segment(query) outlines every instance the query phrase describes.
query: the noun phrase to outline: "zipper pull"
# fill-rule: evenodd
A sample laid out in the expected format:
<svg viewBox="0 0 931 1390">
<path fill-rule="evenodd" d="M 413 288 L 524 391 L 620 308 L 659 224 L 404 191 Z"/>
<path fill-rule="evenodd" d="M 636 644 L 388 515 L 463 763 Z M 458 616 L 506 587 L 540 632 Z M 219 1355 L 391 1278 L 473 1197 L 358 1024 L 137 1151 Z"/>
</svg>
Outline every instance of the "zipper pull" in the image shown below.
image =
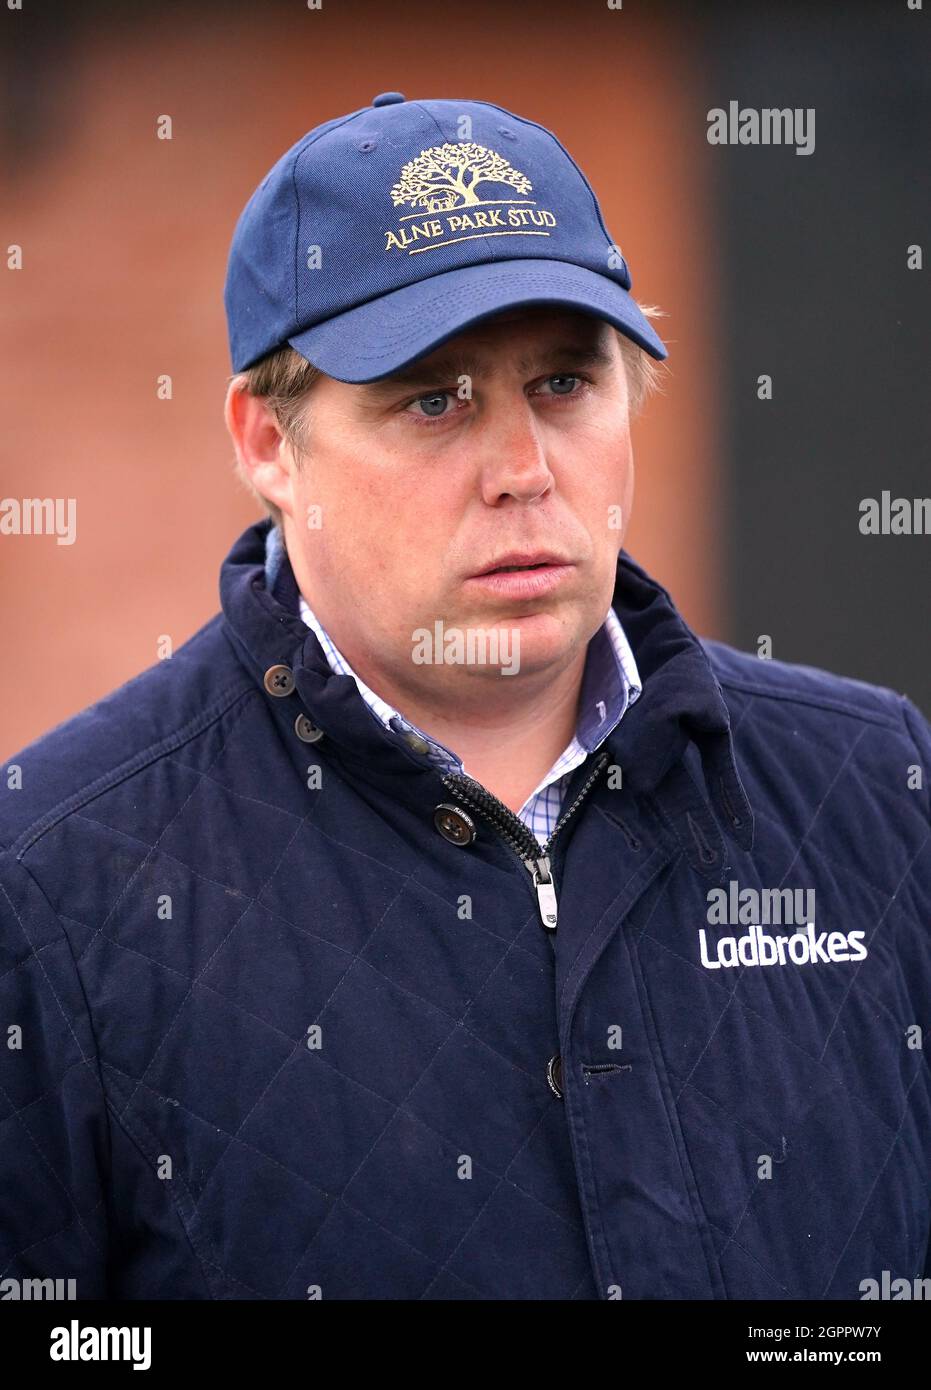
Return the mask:
<svg viewBox="0 0 931 1390">
<path fill-rule="evenodd" d="M 540 857 L 533 863 L 528 863 L 536 889 L 541 920 L 545 929 L 555 931 L 557 926 L 557 899 L 548 857 Z"/>
</svg>

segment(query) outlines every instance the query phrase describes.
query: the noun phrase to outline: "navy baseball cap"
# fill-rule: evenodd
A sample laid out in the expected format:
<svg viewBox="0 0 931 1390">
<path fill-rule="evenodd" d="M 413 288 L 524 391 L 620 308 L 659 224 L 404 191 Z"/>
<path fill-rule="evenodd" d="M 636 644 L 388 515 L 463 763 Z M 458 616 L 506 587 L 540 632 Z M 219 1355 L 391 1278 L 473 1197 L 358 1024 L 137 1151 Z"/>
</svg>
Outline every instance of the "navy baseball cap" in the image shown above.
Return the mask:
<svg viewBox="0 0 931 1390">
<path fill-rule="evenodd" d="M 658 360 L 668 351 L 630 295 L 631 279 L 626 262 L 608 233 L 594 192 L 569 153 L 548 129 L 483 101 L 408 100 L 399 92 L 384 92 L 368 106 L 315 127 L 281 157 L 254 192 L 238 220 L 232 240 L 224 294 L 233 370 L 239 372 L 286 343 L 327 375 L 348 383 L 370 382 L 392 374 L 470 326 L 506 309 L 543 303 L 571 308 L 605 319 Z"/>
</svg>

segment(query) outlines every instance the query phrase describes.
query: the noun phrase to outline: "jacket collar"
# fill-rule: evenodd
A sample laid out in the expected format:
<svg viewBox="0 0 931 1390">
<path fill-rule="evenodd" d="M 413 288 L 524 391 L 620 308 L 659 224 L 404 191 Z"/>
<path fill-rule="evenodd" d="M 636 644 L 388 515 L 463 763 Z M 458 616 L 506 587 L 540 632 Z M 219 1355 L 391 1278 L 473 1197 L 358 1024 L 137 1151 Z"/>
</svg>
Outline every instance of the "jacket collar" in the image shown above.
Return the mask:
<svg viewBox="0 0 931 1390">
<path fill-rule="evenodd" d="M 725 866 L 726 855 L 718 823 L 741 849 L 749 850 L 753 843 L 753 813 L 736 766 L 728 707 L 704 647 L 677 610 L 667 590 L 621 550 L 613 601 L 637 658 L 644 692 L 612 735 L 612 746 L 627 786 L 647 795 L 656 795 L 688 835 L 679 835 L 692 865 L 700 872 L 716 878 Z M 696 755 L 716 820 L 688 768 L 688 754 Z"/>
<path fill-rule="evenodd" d="M 644 691 L 605 743 L 622 772 L 622 785 L 646 796 L 655 796 L 671 815 L 690 860 L 699 873 L 719 874 L 725 857 L 719 826 L 744 850 L 753 844 L 753 815 L 736 767 L 727 706 L 702 644 L 680 615 L 667 591 L 621 550 L 612 602 L 634 652 Z M 220 594 L 226 629 L 238 655 L 261 689 L 268 669 L 281 664 L 292 671 L 296 690 L 286 699 L 267 697 L 292 739 L 295 714 L 305 713 L 336 749 L 340 760 L 368 782 L 383 783 L 389 792 L 420 803 L 425 794 L 422 778 L 440 779 L 409 747 L 403 735 L 385 728 L 363 700 L 352 677 L 333 672 L 316 635 L 298 615 L 298 589 L 286 554 L 281 558 L 272 592 L 266 585 L 266 538 L 272 523 L 268 517 L 247 528 L 232 547 L 220 571 Z M 687 765 L 697 757 L 707 793 L 702 791 Z"/>
</svg>

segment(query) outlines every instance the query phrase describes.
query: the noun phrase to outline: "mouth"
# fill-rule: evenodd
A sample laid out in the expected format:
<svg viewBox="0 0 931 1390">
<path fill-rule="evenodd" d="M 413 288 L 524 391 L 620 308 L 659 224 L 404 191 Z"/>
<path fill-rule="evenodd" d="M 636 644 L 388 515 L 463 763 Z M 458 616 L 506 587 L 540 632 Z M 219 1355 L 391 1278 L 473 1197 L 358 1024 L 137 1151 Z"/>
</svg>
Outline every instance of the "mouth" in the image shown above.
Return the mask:
<svg viewBox="0 0 931 1390">
<path fill-rule="evenodd" d="M 554 556 L 544 555 L 517 557 L 512 555 L 502 557 L 498 563 L 473 576 L 467 581 L 469 585 L 484 591 L 487 596 L 514 601 L 540 599 L 554 591 L 572 572 L 574 568 L 572 564 Z"/>
<path fill-rule="evenodd" d="M 496 562 L 473 575 L 472 578 L 483 578 L 493 574 L 532 572 L 555 567 L 565 566 L 567 562 L 560 557 L 547 553 L 538 552 L 531 554 L 520 554 L 510 553 L 500 557 Z"/>
<path fill-rule="evenodd" d="M 522 565 L 500 566 L 485 572 L 490 574 L 520 572 L 538 569 L 546 566 L 547 562 L 541 562 L 531 565 Z"/>
</svg>

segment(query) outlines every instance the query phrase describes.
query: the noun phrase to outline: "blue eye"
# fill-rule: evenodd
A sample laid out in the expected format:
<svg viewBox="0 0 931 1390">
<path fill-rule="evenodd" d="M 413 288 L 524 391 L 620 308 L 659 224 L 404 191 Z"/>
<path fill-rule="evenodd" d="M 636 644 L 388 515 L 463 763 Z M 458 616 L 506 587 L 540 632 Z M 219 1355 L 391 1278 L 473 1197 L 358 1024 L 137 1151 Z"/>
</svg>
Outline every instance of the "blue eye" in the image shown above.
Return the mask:
<svg viewBox="0 0 931 1390">
<path fill-rule="evenodd" d="M 436 392 L 419 398 L 410 404 L 424 407 L 424 414 L 430 417 L 436 417 L 446 413 L 445 408 L 448 392 Z"/>
<path fill-rule="evenodd" d="M 558 395 L 565 394 L 572 394 L 572 384 L 579 381 L 579 377 L 574 376 L 567 374 L 556 374 L 546 379 L 547 384 L 553 385 L 556 383 L 568 384 L 570 389 L 566 390 L 555 388 L 553 393 Z"/>
</svg>

